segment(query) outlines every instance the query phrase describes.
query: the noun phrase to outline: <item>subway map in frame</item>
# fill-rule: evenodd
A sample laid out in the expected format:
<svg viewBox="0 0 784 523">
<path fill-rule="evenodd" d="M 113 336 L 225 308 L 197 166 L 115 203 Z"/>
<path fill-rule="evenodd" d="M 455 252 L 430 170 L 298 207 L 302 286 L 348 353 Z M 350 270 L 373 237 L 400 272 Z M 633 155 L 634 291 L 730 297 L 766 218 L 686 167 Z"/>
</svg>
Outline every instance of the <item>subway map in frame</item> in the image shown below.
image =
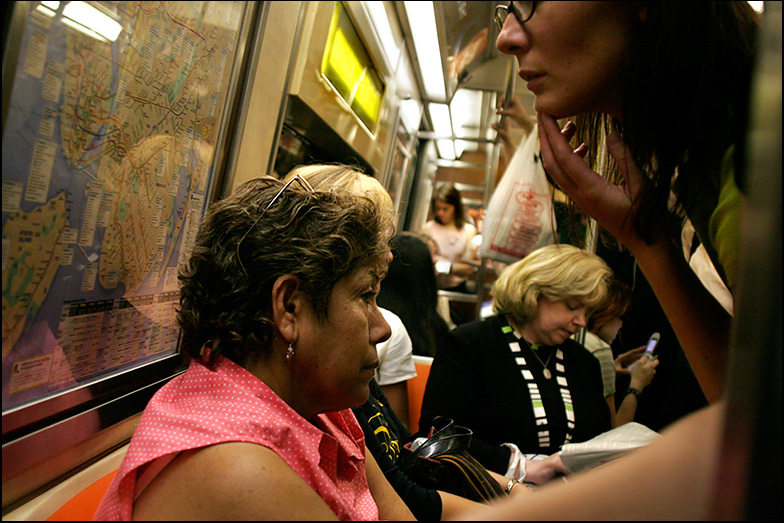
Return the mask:
<svg viewBox="0 0 784 523">
<path fill-rule="evenodd" d="M 3 133 L 2 282 L 2 411 L 177 352 L 177 330 L 173 310 L 178 301 L 177 266 L 187 257 L 212 186 L 215 152 L 226 104 L 231 103 L 231 74 L 238 61 L 238 43 L 245 2 L 44 2 L 30 2 Z M 93 33 L 63 15 L 68 4 L 84 4 L 117 22 L 119 33 L 113 41 Z"/>
</svg>

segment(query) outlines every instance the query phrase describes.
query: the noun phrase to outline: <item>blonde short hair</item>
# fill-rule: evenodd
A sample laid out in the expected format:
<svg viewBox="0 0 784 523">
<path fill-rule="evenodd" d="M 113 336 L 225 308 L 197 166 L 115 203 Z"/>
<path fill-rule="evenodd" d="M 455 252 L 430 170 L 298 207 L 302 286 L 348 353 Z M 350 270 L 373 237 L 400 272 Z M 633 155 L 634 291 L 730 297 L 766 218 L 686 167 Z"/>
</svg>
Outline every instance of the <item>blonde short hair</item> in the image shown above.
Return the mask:
<svg viewBox="0 0 784 523">
<path fill-rule="evenodd" d="M 540 296 L 555 301 L 578 299 L 589 307 L 589 313 L 606 299 L 608 291 L 608 282 L 613 273 L 600 257 L 588 251 L 566 244 L 556 244 L 540 248 L 524 258 L 505 268 L 492 287 L 494 312 L 510 315 L 513 321 L 521 325 L 537 315 Z"/>
<path fill-rule="evenodd" d="M 376 178 L 362 173 L 345 165 L 339 164 L 330 165 L 326 164 L 299 166 L 294 168 L 283 179 L 287 181 L 297 175 L 307 180 L 314 189 L 319 191 L 344 190 L 356 195 L 366 197 L 375 205 L 382 217 L 388 221 L 389 233 L 390 238 L 395 235 L 396 219 L 393 202 L 388 192 Z"/>
</svg>

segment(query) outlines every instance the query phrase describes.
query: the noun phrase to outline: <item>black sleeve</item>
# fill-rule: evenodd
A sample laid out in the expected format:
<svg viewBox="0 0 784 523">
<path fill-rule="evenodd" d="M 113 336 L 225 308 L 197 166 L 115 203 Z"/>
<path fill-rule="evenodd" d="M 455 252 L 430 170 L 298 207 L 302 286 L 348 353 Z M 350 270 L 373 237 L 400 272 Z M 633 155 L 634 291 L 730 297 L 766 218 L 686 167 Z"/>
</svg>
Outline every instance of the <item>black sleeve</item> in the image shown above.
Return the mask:
<svg viewBox="0 0 784 523">
<path fill-rule="evenodd" d="M 376 460 L 380 468 L 391 485 L 418 520 L 440 520 L 442 511 L 441 497 L 436 490 L 421 487 L 411 480 L 397 465 L 395 456 L 399 457 L 400 447 L 408 438 L 408 432 L 399 421 L 391 408 L 387 407 L 388 402 L 375 380 L 371 380 L 370 396 L 367 402 L 360 407 L 353 409 L 358 421 L 364 432 L 366 446 Z M 402 428 L 403 432 L 397 432 Z"/>
<path fill-rule="evenodd" d="M 487 361 L 471 347 L 485 344 L 476 345 L 475 334 L 482 338 L 481 332 L 471 334 L 465 329 L 459 328 L 441 337 L 431 369 L 424 395 L 420 427 L 430 427 L 434 418 L 440 416 L 452 419 L 456 424 L 464 426 L 475 431 L 471 441 L 470 453 L 483 465 L 490 470 L 503 474 L 507 471 L 509 460 L 511 453 L 509 449 L 486 441 L 481 436 L 477 436 L 477 430 L 487 425 L 483 417 L 488 411 L 488 391 L 479 389 L 484 381 L 482 375 L 487 367 Z"/>
</svg>

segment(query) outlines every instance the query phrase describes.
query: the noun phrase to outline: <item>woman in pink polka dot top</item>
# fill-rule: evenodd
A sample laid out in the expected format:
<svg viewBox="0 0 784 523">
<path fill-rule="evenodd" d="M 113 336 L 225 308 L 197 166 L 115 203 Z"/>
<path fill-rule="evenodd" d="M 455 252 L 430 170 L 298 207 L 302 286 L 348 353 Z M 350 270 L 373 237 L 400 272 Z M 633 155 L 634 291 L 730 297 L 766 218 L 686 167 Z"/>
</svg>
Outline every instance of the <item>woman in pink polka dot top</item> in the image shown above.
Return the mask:
<svg viewBox="0 0 784 523">
<path fill-rule="evenodd" d="M 389 337 L 391 331 L 374 301 L 388 264 L 391 225 L 387 214 L 378 212 L 369 199 L 339 191 L 315 191 L 300 177 L 285 184 L 267 176 L 250 181 L 211 207 L 202 224 L 189 262 L 180 271 L 181 297 L 178 321 L 182 329 L 182 348 L 191 361 L 188 370 L 162 387 L 145 409 L 126 456 L 94 518 L 99 519 L 183 519 L 412 520 L 413 516 L 386 480 L 371 454 L 366 453 L 363 433 L 350 409 L 365 403 L 378 361 L 375 345 Z"/>
</svg>

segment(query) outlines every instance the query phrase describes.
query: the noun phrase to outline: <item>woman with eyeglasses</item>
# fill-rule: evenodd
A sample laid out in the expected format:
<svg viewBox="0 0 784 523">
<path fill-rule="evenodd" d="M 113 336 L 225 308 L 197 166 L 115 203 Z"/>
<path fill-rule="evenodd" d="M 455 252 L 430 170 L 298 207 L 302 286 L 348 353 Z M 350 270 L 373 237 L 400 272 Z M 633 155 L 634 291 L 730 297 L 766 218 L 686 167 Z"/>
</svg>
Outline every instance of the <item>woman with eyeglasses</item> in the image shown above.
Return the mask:
<svg viewBox="0 0 784 523">
<path fill-rule="evenodd" d="M 519 75 L 534 94 L 543 163 L 548 173 L 579 207 L 613 235 L 631 252 L 660 302 L 709 401 L 717 401 L 722 393 L 731 318 L 694 275 L 677 245 L 684 214 L 691 220 L 701 241 L 730 291 L 737 283 L 740 197 L 734 174 L 745 131 L 745 116 L 758 16 L 746 2 L 512 2 L 497 41 L 498 50 L 518 57 Z M 555 119 L 572 118 L 561 130 Z M 604 135 L 608 154 L 599 155 Z M 568 144 L 577 133 L 580 146 Z"/>
<path fill-rule="evenodd" d="M 182 346 L 190 361 L 187 371 L 160 388 L 145 409 L 125 457 L 96 514 L 96 519 L 260 519 L 333 520 L 414 519 L 411 513 L 386 480 L 371 454 L 367 454 L 362 431 L 350 409 L 365 402 L 378 360 L 375 346 L 389 337 L 391 331 L 374 301 L 389 262 L 391 225 L 387 215 L 378 211 L 370 199 L 343 191 L 313 191 L 302 177 L 285 183 L 266 176 L 242 185 L 231 195 L 211 206 L 200 228 L 189 262 L 180 270 L 181 298 L 177 318 L 182 330 Z"/>
<path fill-rule="evenodd" d="M 731 319 L 687 266 L 680 247 L 671 242 L 672 224 L 679 233 L 680 217 L 671 211 L 673 204 L 689 217 L 723 279 L 735 290 L 738 269 L 739 193 L 735 178 L 735 164 L 741 158 L 746 130 L 745 119 L 758 18 L 747 2 L 514 2 L 498 11 L 507 11 L 497 45 L 501 52 L 517 56 L 519 75 L 535 95 L 543 163 L 550 176 L 575 203 L 628 248 L 657 295 L 709 400 L 716 401 L 723 393 Z M 568 483 L 536 493 L 526 505 L 507 502 L 498 510 L 464 516 L 468 519 L 712 519 L 729 515 L 712 511 L 721 495 L 734 495 L 745 476 L 717 475 L 719 459 L 733 460 L 739 473 L 749 448 L 738 448 L 736 456 L 722 455 L 725 419 L 724 402 L 720 401 L 670 426 L 650 445 L 597 470 L 572 476 Z M 574 120 L 561 128 L 556 120 L 566 118 Z M 602 136 L 607 154 L 600 154 Z"/>
</svg>

